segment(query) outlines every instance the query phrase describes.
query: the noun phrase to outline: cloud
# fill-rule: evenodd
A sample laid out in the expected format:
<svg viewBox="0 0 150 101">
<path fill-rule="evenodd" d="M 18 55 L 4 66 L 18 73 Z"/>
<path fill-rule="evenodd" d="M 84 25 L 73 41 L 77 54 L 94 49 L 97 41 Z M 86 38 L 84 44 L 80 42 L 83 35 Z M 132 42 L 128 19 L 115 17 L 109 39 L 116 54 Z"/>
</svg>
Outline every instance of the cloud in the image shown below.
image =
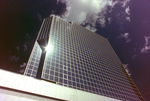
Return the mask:
<svg viewBox="0 0 150 101">
<path fill-rule="evenodd" d="M 93 32 L 96 32 L 98 30 L 96 28 L 92 27 L 89 25 L 88 24 L 85 28 Z"/>
<path fill-rule="evenodd" d="M 126 17 L 126 20 L 130 22 L 130 17 Z"/>
<path fill-rule="evenodd" d="M 24 51 L 27 51 L 29 42 L 28 41 L 24 43 Z M 26 33 L 25 38 L 26 39 L 30 39 L 30 35 Z"/>
<path fill-rule="evenodd" d="M 116 1 L 112 0 L 57 0 L 57 3 L 62 2 L 60 3 L 65 3 L 67 7 L 67 11 L 63 14 L 64 15 L 60 17 L 62 17 L 67 21 L 69 22 L 72 21 L 78 24 L 83 25 L 88 29 L 94 32 L 97 31 L 96 28 L 96 23 L 98 23 L 102 26 L 100 27 L 105 27 L 106 23 L 106 19 L 109 21 L 109 25 L 111 22 L 111 17 L 108 17 L 106 18 L 107 13 L 108 13 L 112 12 L 112 8 L 117 4 L 121 4 L 121 8 L 122 7 L 126 8 L 126 7 L 130 1 L 131 0 L 124 0 L 120 1 L 114 0 Z M 130 21 L 130 18 L 128 17 L 126 18 L 125 16 L 125 20 Z M 129 13 L 129 9 L 128 6 L 126 10 L 127 12 L 128 13 Z M 111 8 L 108 11 L 107 7 Z"/>
<path fill-rule="evenodd" d="M 10 56 L 9 59 L 11 61 L 15 61 L 15 62 L 19 61 L 19 57 L 18 57 L 14 55 L 12 56 Z"/>
<path fill-rule="evenodd" d="M 86 28 L 94 32 L 96 31 L 96 22 L 100 23 L 102 27 L 105 27 L 105 18 L 102 13 L 100 16 L 100 13 L 108 4 L 110 0 L 70 0 L 70 1 L 68 0 L 67 5 L 67 11 L 68 11 L 65 15 L 65 20 L 68 21 L 72 21 L 78 24 L 86 25 L 85 26 Z"/>
<path fill-rule="evenodd" d="M 95 15 L 99 13 L 101 9 L 105 6 L 108 0 L 103 1 L 105 0 L 67 0 L 67 11 L 68 11 L 65 16 L 65 19 L 68 21 L 72 21 L 78 24 L 80 24 L 86 20 L 86 19 L 87 14 L 89 18 L 91 14 L 92 15 Z"/>
<path fill-rule="evenodd" d="M 125 10 L 125 11 L 129 16 L 130 14 L 130 10 L 129 5 Z"/>
<path fill-rule="evenodd" d="M 132 73 L 131 74 L 128 66 L 128 64 L 123 64 L 123 66 L 128 74 L 130 76 Z"/>
<path fill-rule="evenodd" d="M 55 14 L 56 10 L 51 10 L 52 14 Z"/>
<path fill-rule="evenodd" d="M 122 7 L 126 7 L 130 1 L 131 0 L 123 0 L 122 2 L 121 0 L 122 6 Z"/>
<path fill-rule="evenodd" d="M 141 53 L 147 53 L 150 49 L 150 44 L 149 46 L 150 42 L 150 36 L 146 37 L 145 35 L 145 44 L 143 48 L 141 49 Z"/>
<path fill-rule="evenodd" d="M 29 43 L 27 41 L 24 45 L 24 51 L 27 51 L 28 48 L 27 44 Z"/>
<path fill-rule="evenodd" d="M 130 10 L 129 5 L 125 10 L 126 14 L 129 15 L 130 15 Z M 126 20 L 130 22 L 130 17 L 128 16 L 127 15 Z"/>
<path fill-rule="evenodd" d="M 103 29 L 105 27 L 106 19 L 105 21 L 105 16 L 102 14 L 101 14 L 98 19 L 97 21 L 101 26 Z M 110 24 L 110 21 L 109 22 Z"/>
<path fill-rule="evenodd" d="M 25 52 L 28 48 L 27 47 L 28 42 L 27 41 L 24 45 L 24 50 Z M 25 39 L 30 39 L 30 36 L 27 32 L 25 35 Z M 16 48 L 19 52 L 20 48 L 18 45 Z"/>
<path fill-rule="evenodd" d="M 137 58 L 137 55 L 133 55 L 132 58 L 133 59 Z"/>
<path fill-rule="evenodd" d="M 56 15 L 52 13 L 53 14 L 48 15 L 50 16 L 48 17 L 55 16 L 59 18 L 62 18 L 63 15 L 59 16 L 60 15 Z M 58 21 L 58 19 L 55 20 Z"/>
<path fill-rule="evenodd" d="M 24 62 L 23 64 L 20 64 L 20 70 L 16 71 L 19 73 L 23 74 L 25 70 L 26 64 L 28 64 Z"/>
<path fill-rule="evenodd" d="M 129 33 L 125 33 L 120 35 L 116 38 L 119 39 L 120 39 L 124 38 L 126 42 L 126 43 L 130 42 Z"/>
<path fill-rule="evenodd" d="M 25 38 L 26 39 L 30 39 L 30 35 L 26 33 Z"/>
<path fill-rule="evenodd" d="M 40 13 L 37 13 L 37 15 L 40 21 L 42 21 L 42 17 Z"/>
<path fill-rule="evenodd" d="M 23 68 L 18 71 L 16 72 L 23 74 L 25 69 Z"/>
<path fill-rule="evenodd" d="M 57 5 L 60 1 L 62 3 L 66 3 L 70 0 L 57 0 Z"/>
<path fill-rule="evenodd" d="M 21 68 L 25 67 L 27 63 L 24 62 L 24 63 L 20 65 L 20 69 Z"/>
<path fill-rule="evenodd" d="M 147 53 L 148 51 L 149 49 L 150 51 L 150 46 L 148 47 L 149 46 L 144 46 L 146 47 L 142 48 L 141 52 L 143 53 Z"/>
<path fill-rule="evenodd" d="M 148 45 L 150 41 L 150 36 L 146 37 L 145 35 L 145 41 L 146 41 L 145 45 Z"/>
</svg>

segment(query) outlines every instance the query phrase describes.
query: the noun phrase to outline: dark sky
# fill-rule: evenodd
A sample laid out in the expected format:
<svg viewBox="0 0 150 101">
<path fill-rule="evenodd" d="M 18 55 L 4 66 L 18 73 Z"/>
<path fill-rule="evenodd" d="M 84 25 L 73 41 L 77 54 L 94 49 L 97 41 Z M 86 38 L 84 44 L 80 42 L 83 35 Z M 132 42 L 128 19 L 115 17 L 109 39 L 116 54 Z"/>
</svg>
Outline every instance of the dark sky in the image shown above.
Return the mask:
<svg viewBox="0 0 150 101">
<path fill-rule="evenodd" d="M 28 0 L 30 1 L 24 0 L 1 0 L 0 3 L 0 48 L 1 46 L 0 53 L 0 68 L 14 72 L 22 73 L 24 69 L 29 57 L 35 40 L 41 25 L 43 19 L 50 16 L 52 14 L 59 16 L 67 21 L 72 21 L 85 27 L 107 38 L 126 69 L 143 96 L 146 101 L 150 101 L 150 40 L 150 0 L 100 0 L 102 1 L 94 0 Z"/>
</svg>

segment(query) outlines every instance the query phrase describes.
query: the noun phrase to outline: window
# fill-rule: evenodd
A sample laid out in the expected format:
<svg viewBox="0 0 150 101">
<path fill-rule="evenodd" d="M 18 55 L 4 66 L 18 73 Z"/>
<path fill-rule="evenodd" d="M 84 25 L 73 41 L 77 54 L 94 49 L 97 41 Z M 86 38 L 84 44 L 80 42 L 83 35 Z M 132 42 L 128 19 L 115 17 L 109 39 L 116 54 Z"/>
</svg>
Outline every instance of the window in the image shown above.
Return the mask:
<svg viewBox="0 0 150 101">
<path fill-rule="evenodd" d="M 67 71 L 68 69 L 68 67 L 64 65 L 63 64 L 63 69 Z"/>
</svg>

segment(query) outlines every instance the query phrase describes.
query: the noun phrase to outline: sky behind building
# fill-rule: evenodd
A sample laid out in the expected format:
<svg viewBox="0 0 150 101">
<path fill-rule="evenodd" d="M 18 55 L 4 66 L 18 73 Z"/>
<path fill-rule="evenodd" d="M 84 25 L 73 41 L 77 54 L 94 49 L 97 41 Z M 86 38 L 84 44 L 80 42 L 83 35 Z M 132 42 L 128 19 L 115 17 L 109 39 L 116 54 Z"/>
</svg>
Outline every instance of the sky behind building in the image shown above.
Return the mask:
<svg viewBox="0 0 150 101">
<path fill-rule="evenodd" d="M 0 38 L 1 42 L 0 44 L 1 48 L 0 53 L 0 68 L 1 68 L 15 72 L 18 72 L 22 73 L 25 67 L 32 49 L 35 40 L 43 19 L 53 14 L 58 16 L 68 21 L 72 21 L 83 26 L 84 27 L 103 36 L 108 39 L 108 40 L 112 46 L 128 72 L 142 94 L 146 101 L 150 99 L 150 65 L 150 1 L 148 0 L 104 0 L 60 0 L 45 0 L 41 1 L 37 0 L 25 1 L 18 1 L 20 0 L 12 1 L 13 0 L 6 1 L 2 0 L 0 2 L 1 10 L 0 8 L 1 17 L 0 22 L 1 20 L 0 27 Z"/>
</svg>

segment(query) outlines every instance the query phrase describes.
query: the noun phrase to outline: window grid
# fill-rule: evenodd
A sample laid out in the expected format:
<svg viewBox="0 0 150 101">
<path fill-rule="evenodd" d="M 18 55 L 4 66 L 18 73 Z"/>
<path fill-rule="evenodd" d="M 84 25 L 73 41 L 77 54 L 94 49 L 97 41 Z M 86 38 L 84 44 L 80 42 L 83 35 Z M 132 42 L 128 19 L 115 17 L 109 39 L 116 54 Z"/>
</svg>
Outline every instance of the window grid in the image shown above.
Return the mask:
<svg viewBox="0 0 150 101">
<path fill-rule="evenodd" d="M 30 57 L 25 71 L 24 74 L 28 76 L 35 77 L 36 77 L 37 72 L 39 64 L 40 58 L 41 53 L 42 53 L 41 49 L 37 42 L 36 41 Z"/>
<path fill-rule="evenodd" d="M 43 26 L 42 26 L 38 37 L 41 39 L 46 37 L 50 37 L 48 43 L 52 44 L 54 47 L 52 52 L 46 54 L 41 78 L 44 79 L 51 81 L 55 81 L 57 84 L 68 87 L 89 92 L 106 96 L 122 100 L 128 100 L 135 101 L 139 100 L 139 97 L 135 94 L 136 88 L 131 87 L 131 83 L 133 87 L 135 85 L 125 76 L 124 72 L 121 67 L 121 62 L 118 58 L 116 54 L 107 40 L 101 36 L 94 33 L 76 24 L 75 23 L 71 24 L 56 17 L 52 17 L 54 18 L 47 18 L 43 24 Z M 36 41 L 30 57 L 25 71 L 25 75 L 36 77 L 36 75 L 42 51 L 40 47 Z M 51 27 L 51 32 L 50 29 L 50 25 Z M 50 22 L 53 21 L 53 23 Z M 135 89 L 134 91 L 132 90 Z"/>
<path fill-rule="evenodd" d="M 42 78 L 48 79 L 52 81 L 56 81 L 58 83 L 57 84 L 77 89 L 97 94 L 99 94 L 119 99 L 124 98 L 128 100 L 125 96 L 129 96 L 127 97 L 133 100 L 137 96 L 133 91 L 128 82 L 128 81 L 121 70 L 121 66 L 120 68 L 121 63 L 122 62 L 118 61 L 118 57 L 112 53 L 112 49 L 102 37 L 99 37 L 103 40 L 99 40 L 96 35 L 91 35 L 91 32 L 85 31 L 87 30 L 81 27 L 78 27 L 78 25 L 74 24 L 72 26 L 68 23 L 61 20 L 57 20 L 53 26 L 52 34 L 51 34 L 50 38 L 50 42 L 53 42 L 55 48 L 53 49 L 56 51 L 50 54 L 46 54 L 46 57 L 43 70 L 48 72 L 43 72 Z M 64 67 L 67 67 L 67 70 L 64 70 Z M 82 33 L 78 31 L 83 30 Z M 106 49 L 108 53 L 106 55 Z M 101 62 L 97 61 L 101 59 Z M 116 58 L 117 59 L 112 59 L 112 58 Z M 100 43 L 99 45 L 96 43 Z M 107 45 L 108 47 L 105 46 Z M 120 69 L 117 68 L 119 67 Z"/>
</svg>

